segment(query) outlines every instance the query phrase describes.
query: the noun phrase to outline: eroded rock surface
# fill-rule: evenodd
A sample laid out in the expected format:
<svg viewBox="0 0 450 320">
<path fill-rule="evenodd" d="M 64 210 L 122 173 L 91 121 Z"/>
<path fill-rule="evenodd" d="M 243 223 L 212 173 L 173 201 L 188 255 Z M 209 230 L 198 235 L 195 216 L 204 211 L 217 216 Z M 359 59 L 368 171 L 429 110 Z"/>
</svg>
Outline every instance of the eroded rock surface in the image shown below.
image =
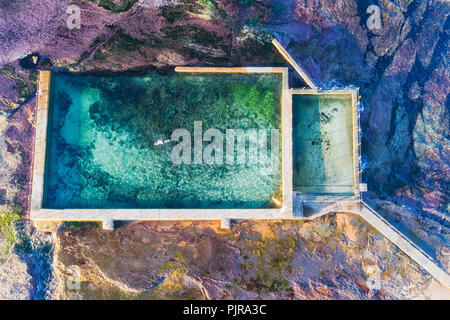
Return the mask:
<svg viewBox="0 0 450 320">
<path fill-rule="evenodd" d="M 429 285 L 430 277 L 386 239 L 357 217 L 349 214 L 336 214 L 310 222 L 243 222 L 233 226 L 230 231 L 219 230 L 217 222 L 173 223 L 134 223 L 123 225 L 112 232 L 105 231 L 92 224 L 72 224 L 61 230 L 55 255 L 55 266 L 60 279 L 58 298 L 140 298 L 251 299 L 364 299 L 391 298 L 404 299 L 423 294 Z M 81 290 L 71 290 L 64 284 L 71 274 L 70 269 L 74 266 L 80 268 Z"/>
</svg>

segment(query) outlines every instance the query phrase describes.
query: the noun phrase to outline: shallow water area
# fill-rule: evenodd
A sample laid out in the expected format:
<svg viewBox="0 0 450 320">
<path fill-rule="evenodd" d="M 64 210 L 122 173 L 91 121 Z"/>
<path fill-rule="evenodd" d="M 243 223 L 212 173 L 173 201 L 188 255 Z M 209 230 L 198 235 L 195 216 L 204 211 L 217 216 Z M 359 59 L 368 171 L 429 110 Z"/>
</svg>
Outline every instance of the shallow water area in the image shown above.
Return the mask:
<svg viewBox="0 0 450 320">
<path fill-rule="evenodd" d="M 353 165 L 352 110 L 352 94 L 322 94 L 320 95 L 293 95 L 293 144 L 294 148 L 293 157 L 293 164 L 294 174 L 293 178 L 294 190 L 311 194 L 342 193 L 352 193 L 354 185 Z"/>
</svg>

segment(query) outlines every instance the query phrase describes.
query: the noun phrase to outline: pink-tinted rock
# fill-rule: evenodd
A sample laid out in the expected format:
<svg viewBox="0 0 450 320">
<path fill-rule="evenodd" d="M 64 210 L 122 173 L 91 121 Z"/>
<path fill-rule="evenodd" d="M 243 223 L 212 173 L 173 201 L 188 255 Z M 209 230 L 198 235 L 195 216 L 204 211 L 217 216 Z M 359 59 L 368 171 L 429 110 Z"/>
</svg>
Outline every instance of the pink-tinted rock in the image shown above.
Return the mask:
<svg viewBox="0 0 450 320">
<path fill-rule="evenodd" d="M 372 38 L 371 43 L 377 56 L 391 55 L 393 54 L 401 42 L 406 38 L 406 34 L 402 32 L 405 22 L 405 18 L 401 8 L 391 1 L 387 0 L 382 0 L 379 4 L 381 11 L 382 25 L 381 29 L 374 29 L 370 31 L 376 35 Z"/>
<path fill-rule="evenodd" d="M 25 210 L 26 214 L 28 211 L 30 191 L 31 172 L 32 152 L 34 145 L 34 128 L 29 119 L 31 119 L 35 109 L 35 99 L 32 99 L 29 103 L 23 106 L 12 115 L 9 120 L 11 124 L 6 133 L 6 137 L 12 141 L 15 151 L 19 152 L 22 159 L 21 163 L 13 175 L 11 183 L 19 186 L 19 191 L 16 196 L 16 203 L 20 204 Z"/>
<path fill-rule="evenodd" d="M 369 123 L 370 129 L 368 133 L 370 137 L 367 137 L 373 141 L 377 140 L 382 143 L 386 141 L 387 137 L 387 133 L 391 130 L 390 126 L 393 105 L 397 98 L 402 87 L 406 80 L 415 60 L 415 46 L 412 40 L 409 39 L 403 44 L 394 57 L 393 61 L 385 71 L 370 101 L 371 110 L 371 114 Z"/>
<path fill-rule="evenodd" d="M 435 208 L 441 205 L 445 211 L 445 208 L 448 204 L 448 187 L 450 184 L 450 143 L 449 139 L 450 135 L 449 111 L 446 106 L 446 102 L 450 93 L 450 75 L 447 69 L 437 69 L 433 73 L 428 81 L 424 84 L 423 105 L 423 109 L 416 122 L 413 133 L 414 141 L 414 150 L 418 160 L 418 165 L 423 175 L 419 179 L 424 181 L 434 192 L 440 192 L 434 195 L 435 198 L 433 202 L 428 201 L 424 204 Z"/>
<path fill-rule="evenodd" d="M 19 98 L 19 94 L 15 88 L 15 82 L 7 76 L 0 74 L 0 110 L 9 111 L 15 106 L 15 104 Z"/>
<path fill-rule="evenodd" d="M 8 4 L 4 4 L 1 11 L 0 30 L 0 65 L 21 58 L 30 53 L 38 50 L 51 41 L 55 33 L 55 29 L 61 20 L 65 18 L 66 7 L 65 3 L 58 0 L 44 0 L 40 1 L 12 1 Z"/>
<path fill-rule="evenodd" d="M 445 24 L 450 12 L 450 2 L 441 1 L 443 2 L 433 2 L 431 5 L 430 14 L 425 20 L 422 25 L 422 29 L 417 38 L 417 54 L 419 59 L 423 66 L 428 67 L 430 63 L 432 57 L 434 53 L 435 48 L 439 40 Z"/>
</svg>

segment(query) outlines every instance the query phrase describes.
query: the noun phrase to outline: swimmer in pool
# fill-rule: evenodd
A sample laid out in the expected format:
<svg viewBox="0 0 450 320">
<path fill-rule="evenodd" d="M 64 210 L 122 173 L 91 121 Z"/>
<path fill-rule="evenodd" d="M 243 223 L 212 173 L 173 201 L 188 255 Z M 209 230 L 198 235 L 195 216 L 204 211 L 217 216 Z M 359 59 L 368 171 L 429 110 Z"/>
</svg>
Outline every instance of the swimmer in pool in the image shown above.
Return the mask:
<svg viewBox="0 0 450 320">
<path fill-rule="evenodd" d="M 171 139 L 165 140 L 158 139 L 156 143 L 154 143 L 155 146 L 159 145 L 163 145 L 168 143 L 172 140 L 169 140 Z"/>
</svg>

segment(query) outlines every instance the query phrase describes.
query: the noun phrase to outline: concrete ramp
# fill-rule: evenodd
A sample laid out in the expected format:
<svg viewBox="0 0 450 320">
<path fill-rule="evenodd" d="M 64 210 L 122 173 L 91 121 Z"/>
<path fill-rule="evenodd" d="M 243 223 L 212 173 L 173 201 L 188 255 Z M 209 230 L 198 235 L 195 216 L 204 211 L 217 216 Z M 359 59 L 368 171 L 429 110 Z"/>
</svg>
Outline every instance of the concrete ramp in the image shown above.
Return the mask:
<svg viewBox="0 0 450 320">
<path fill-rule="evenodd" d="M 283 57 L 294 69 L 308 86 L 313 89 L 318 89 L 318 88 L 308 75 L 306 73 L 303 68 L 300 67 L 300 66 L 292 57 L 280 43 L 275 39 L 274 40 L 273 38 L 272 43 Z"/>
<path fill-rule="evenodd" d="M 450 289 L 450 276 L 433 262 L 431 257 L 430 257 L 422 250 L 382 217 L 366 203 L 362 202 L 362 205 L 359 214 L 369 223 L 417 263 L 443 285 Z"/>
</svg>

